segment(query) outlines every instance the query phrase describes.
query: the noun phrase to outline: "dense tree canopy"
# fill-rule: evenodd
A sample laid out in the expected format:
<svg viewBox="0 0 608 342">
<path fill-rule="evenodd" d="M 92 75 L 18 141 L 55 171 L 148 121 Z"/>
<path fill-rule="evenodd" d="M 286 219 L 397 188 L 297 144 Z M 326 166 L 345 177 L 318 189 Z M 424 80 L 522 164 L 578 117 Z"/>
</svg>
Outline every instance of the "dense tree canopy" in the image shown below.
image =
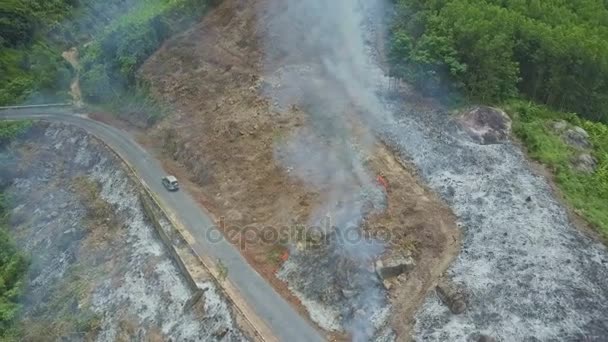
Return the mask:
<svg viewBox="0 0 608 342">
<path fill-rule="evenodd" d="M 601 0 L 473 0 L 396 0 L 397 10 L 396 23 L 392 32 L 392 46 L 390 57 L 394 73 L 415 83 L 422 89 L 430 92 L 451 91 L 461 92 L 471 98 L 486 102 L 502 101 L 520 94 L 557 109 L 577 112 L 590 119 L 608 121 L 608 26 L 608 2 Z"/>
<path fill-rule="evenodd" d="M 111 102 L 135 84 L 135 71 L 149 55 L 153 53 L 165 38 L 204 13 L 204 9 L 214 1 L 207 0 L 53 0 L 37 1 L 25 0 L 0 0 L 0 105 L 28 102 L 46 102 L 67 99 L 67 91 L 74 72 L 68 63 L 62 59 L 61 52 L 75 46 L 81 47 L 83 60 L 82 89 L 87 100 L 94 102 Z"/>
<path fill-rule="evenodd" d="M 64 90 L 68 87 L 71 77 L 70 66 L 61 58 L 61 50 L 63 46 L 72 43 L 61 37 L 60 33 L 69 31 L 67 27 L 62 25 L 76 8 L 77 4 L 74 0 L 56 0 L 38 1 L 16 0 L 0 0 L 0 105 L 19 103 L 27 99 L 41 98 L 49 95 L 54 96 L 58 93 L 58 89 Z"/>
</svg>

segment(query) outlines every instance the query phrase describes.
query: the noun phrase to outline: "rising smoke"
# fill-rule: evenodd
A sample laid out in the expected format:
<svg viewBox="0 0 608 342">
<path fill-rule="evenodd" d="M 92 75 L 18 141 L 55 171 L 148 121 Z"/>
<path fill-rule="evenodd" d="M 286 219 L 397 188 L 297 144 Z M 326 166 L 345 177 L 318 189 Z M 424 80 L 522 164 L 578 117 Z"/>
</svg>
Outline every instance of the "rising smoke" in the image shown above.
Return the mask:
<svg viewBox="0 0 608 342">
<path fill-rule="evenodd" d="M 265 87 L 266 95 L 272 98 L 277 110 L 286 111 L 292 104 L 309 114 L 309 127 L 301 130 L 288 139 L 277 144 L 275 156 L 278 162 L 293 171 L 294 175 L 314 186 L 327 189 L 329 194 L 309 218 L 311 226 L 317 226 L 326 217 L 331 217 L 334 233 L 338 235 L 348 227 L 360 226 L 368 213 L 384 210 L 385 195 L 375 182 L 375 178 L 364 165 L 374 143 L 373 127 L 388 122 L 389 115 L 376 92 L 384 77 L 373 58 L 376 23 L 383 6 L 382 0 L 359 1 L 355 0 L 270 0 L 258 6 L 258 20 L 265 53 L 265 79 L 271 86 Z M 383 290 L 376 279 L 362 275 L 357 283 L 357 295 L 352 297 L 348 310 L 342 314 L 342 325 L 355 341 L 369 340 L 376 333 L 372 318 L 387 307 Z M 333 265 L 355 264 L 353 270 L 364 272 L 367 265 L 383 251 L 380 243 L 352 238 L 334 240 L 330 247 L 333 258 L 348 260 Z M 352 118 L 355 113 L 365 121 L 364 125 L 358 124 Z"/>
</svg>

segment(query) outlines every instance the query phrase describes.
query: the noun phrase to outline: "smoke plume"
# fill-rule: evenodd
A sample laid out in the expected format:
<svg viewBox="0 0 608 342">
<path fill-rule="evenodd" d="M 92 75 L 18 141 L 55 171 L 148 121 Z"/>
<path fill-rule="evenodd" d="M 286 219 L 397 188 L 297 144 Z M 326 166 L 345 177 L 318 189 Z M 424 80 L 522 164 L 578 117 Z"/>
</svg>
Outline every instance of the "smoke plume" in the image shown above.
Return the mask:
<svg viewBox="0 0 608 342">
<path fill-rule="evenodd" d="M 273 101 L 276 110 L 286 112 L 293 104 L 309 114 L 309 125 L 284 141 L 277 144 L 275 156 L 277 161 L 299 178 L 316 187 L 326 189 L 328 194 L 321 206 L 316 208 L 309 220 L 310 226 L 318 226 L 323 219 L 329 217 L 333 226 L 332 235 L 350 234 L 347 239 L 333 239 L 331 245 L 333 258 L 348 260 L 347 264 L 356 263 L 355 269 L 362 272 L 383 250 L 381 243 L 353 236 L 352 227 L 359 227 L 368 213 L 384 210 L 385 196 L 365 164 L 374 143 L 373 127 L 390 119 L 376 91 L 384 76 L 374 61 L 373 41 L 377 36 L 375 23 L 382 8 L 381 0 L 362 1 L 352 0 L 269 0 L 260 4 L 258 10 L 258 31 L 262 33 L 265 55 L 265 92 Z M 356 296 L 352 297 L 349 312 L 344 313 L 342 326 L 358 341 L 371 339 L 375 332 L 373 318 L 387 307 L 385 296 L 377 280 L 369 277 L 360 277 Z M 365 123 L 354 119 L 354 114 Z"/>
</svg>

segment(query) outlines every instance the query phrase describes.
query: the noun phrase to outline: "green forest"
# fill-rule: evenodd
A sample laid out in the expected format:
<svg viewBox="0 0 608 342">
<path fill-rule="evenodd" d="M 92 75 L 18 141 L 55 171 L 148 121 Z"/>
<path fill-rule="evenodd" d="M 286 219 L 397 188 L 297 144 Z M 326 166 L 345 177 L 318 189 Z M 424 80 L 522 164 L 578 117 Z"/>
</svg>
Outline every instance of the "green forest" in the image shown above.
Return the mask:
<svg viewBox="0 0 608 342">
<path fill-rule="evenodd" d="M 79 47 L 81 60 L 81 85 L 84 98 L 88 103 L 110 105 L 118 103 L 128 111 L 133 106 L 146 113 L 142 119 L 152 119 L 159 114 L 154 102 L 145 96 L 146 86 L 137 82 L 135 71 L 160 45 L 170 35 L 184 29 L 196 19 L 203 15 L 210 1 L 200 0 L 50 0 L 46 1 L 0 0 L 0 105 L 61 101 L 66 99 L 70 83 L 76 72 L 61 56 L 62 52 L 72 47 Z"/>
<path fill-rule="evenodd" d="M 393 29 L 390 58 L 394 74 L 409 80 L 428 93 L 439 95 L 463 94 L 469 99 L 489 103 L 496 103 L 520 96 L 560 111 L 576 112 L 589 119 L 608 123 L 608 3 L 603 0 L 432 0 L 396 0 L 397 12 Z"/>
</svg>

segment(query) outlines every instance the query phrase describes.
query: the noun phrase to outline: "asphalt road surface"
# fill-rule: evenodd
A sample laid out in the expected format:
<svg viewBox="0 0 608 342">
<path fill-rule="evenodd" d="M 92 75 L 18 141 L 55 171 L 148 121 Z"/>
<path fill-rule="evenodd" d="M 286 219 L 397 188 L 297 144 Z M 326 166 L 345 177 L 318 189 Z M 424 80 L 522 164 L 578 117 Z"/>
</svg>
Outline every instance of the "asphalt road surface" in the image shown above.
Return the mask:
<svg viewBox="0 0 608 342">
<path fill-rule="evenodd" d="M 284 300 L 246 261 L 235 246 L 221 237 L 218 242 L 214 233 L 212 241 L 207 237 L 214 224 L 192 197 L 184 191 L 169 192 L 161 185 L 161 179 L 165 174 L 160 162 L 136 143 L 129 133 L 100 122 L 90 119 L 85 116 L 71 113 L 71 109 L 61 108 L 22 108 L 24 109 L 0 110 L 0 119 L 34 119 L 72 124 L 88 131 L 111 147 L 132 165 L 140 177 L 156 195 L 161 202 L 189 232 L 196 241 L 193 247 L 198 253 L 214 260 L 220 259 L 228 270 L 228 278 L 240 294 L 241 300 L 245 300 L 259 318 L 263 320 L 273 333 L 274 337 L 282 341 L 322 341 L 323 337 Z"/>
</svg>

